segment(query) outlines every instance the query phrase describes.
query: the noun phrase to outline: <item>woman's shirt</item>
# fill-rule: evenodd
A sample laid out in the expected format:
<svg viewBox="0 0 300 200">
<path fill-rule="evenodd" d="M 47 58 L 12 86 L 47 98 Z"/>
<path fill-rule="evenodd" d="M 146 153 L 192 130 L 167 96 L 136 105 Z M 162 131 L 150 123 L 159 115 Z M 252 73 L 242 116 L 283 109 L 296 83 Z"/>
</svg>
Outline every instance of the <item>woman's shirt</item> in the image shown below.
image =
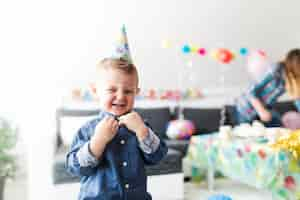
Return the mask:
<svg viewBox="0 0 300 200">
<path fill-rule="evenodd" d="M 272 65 L 261 79 L 253 83 L 247 91 L 247 92 L 243 94 L 238 98 L 235 101 L 236 108 L 239 116 L 239 123 L 246 122 L 250 122 L 258 117 L 258 113 L 251 104 L 250 99 L 254 97 L 260 100 L 265 107 L 270 109 L 281 95 L 285 93 L 286 89 L 285 89 L 284 66 L 279 63 Z M 296 100 L 295 105 L 299 112 L 300 108 L 300 100 Z"/>
</svg>

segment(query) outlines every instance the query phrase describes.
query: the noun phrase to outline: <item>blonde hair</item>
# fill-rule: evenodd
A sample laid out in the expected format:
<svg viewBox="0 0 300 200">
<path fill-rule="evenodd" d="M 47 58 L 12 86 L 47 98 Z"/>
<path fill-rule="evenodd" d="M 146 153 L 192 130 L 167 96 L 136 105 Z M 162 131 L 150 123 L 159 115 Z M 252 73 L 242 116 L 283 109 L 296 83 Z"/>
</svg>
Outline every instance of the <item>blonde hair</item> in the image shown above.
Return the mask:
<svg viewBox="0 0 300 200">
<path fill-rule="evenodd" d="M 291 50 L 290 50 L 286 56 L 286 57 L 282 64 L 284 65 L 285 73 L 286 89 L 288 93 L 291 97 L 298 98 L 300 98 L 300 49 L 293 49 Z"/>
<path fill-rule="evenodd" d="M 101 73 L 102 70 L 109 70 L 107 69 L 117 70 L 127 75 L 131 75 L 135 76 L 137 82 L 137 86 L 139 80 L 137 68 L 132 64 L 130 64 L 125 60 L 121 58 L 120 59 L 114 58 L 106 58 L 97 63 L 96 67 L 97 73 Z"/>
</svg>

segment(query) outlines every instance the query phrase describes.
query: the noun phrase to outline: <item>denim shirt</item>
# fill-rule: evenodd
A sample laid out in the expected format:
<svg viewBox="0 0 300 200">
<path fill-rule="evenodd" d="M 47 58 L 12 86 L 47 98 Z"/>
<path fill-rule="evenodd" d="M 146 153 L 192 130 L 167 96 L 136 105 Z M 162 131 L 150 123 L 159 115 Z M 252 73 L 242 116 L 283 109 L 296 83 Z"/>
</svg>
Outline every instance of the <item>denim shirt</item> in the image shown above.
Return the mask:
<svg viewBox="0 0 300 200">
<path fill-rule="evenodd" d="M 81 178 L 80 181 L 81 186 L 78 200 L 150 200 L 152 199 L 151 195 L 147 192 L 147 178 L 144 165 L 146 164 L 151 165 L 158 163 L 167 153 L 167 147 L 164 142 L 157 137 L 150 129 L 148 136 L 144 141 L 139 141 L 134 133 L 129 130 L 124 126 L 121 126 L 115 136 L 107 145 L 100 159 L 96 159 L 91 153 L 89 149 L 89 141 L 94 132 L 96 125 L 109 113 L 100 112 L 99 117 L 89 122 L 80 128 L 72 143 L 70 152 L 67 154 L 66 163 L 67 170 L 72 174 Z M 151 151 L 151 147 L 148 151 L 146 147 L 154 143 L 153 141 L 159 141 L 155 151 Z M 151 137 L 155 137 L 159 140 L 151 140 Z M 81 156 L 86 152 L 88 152 L 87 155 Z M 80 160 L 82 156 L 84 160 Z M 151 144 L 146 143 L 150 141 Z"/>
</svg>

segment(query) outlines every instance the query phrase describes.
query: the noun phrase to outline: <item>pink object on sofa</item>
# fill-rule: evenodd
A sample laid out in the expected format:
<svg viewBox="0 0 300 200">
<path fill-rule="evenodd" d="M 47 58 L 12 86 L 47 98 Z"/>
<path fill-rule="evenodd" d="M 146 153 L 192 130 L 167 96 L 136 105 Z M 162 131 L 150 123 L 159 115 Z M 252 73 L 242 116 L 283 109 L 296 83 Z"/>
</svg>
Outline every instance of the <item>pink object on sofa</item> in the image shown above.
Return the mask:
<svg viewBox="0 0 300 200">
<path fill-rule="evenodd" d="M 192 121 L 188 120 L 183 120 L 177 119 L 179 120 L 173 120 L 169 122 L 167 127 L 167 131 L 166 133 L 169 138 L 174 139 L 189 139 L 195 132 L 195 126 Z"/>
<path fill-rule="evenodd" d="M 284 127 L 288 128 L 293 130 L 300 129 L 300 113 L 295 111 L 290 111 L 286 113 L 282 116 L 282 123 Z"/>
</svg>

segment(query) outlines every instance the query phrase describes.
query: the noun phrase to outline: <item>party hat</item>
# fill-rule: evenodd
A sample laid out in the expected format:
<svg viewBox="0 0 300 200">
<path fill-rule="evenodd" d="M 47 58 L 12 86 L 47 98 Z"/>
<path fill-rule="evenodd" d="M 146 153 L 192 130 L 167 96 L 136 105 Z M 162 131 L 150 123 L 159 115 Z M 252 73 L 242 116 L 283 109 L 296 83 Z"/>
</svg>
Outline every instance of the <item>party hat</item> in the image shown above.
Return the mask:
<svg viewBox="0 0 300 200">
<path fill-rule="evenodd" d="M 132 61 L 132 60 L 129 47 L 128 42 L 125 25 L 123 25 L 121 29 L 121 31 L 116 41 L 115 42 L 113 47 L 114 47 L 112 54 L 112 57 L 115 58 L 121 58 L 125 60 L 130 64 L 134 63 Z"/>
</svg>

